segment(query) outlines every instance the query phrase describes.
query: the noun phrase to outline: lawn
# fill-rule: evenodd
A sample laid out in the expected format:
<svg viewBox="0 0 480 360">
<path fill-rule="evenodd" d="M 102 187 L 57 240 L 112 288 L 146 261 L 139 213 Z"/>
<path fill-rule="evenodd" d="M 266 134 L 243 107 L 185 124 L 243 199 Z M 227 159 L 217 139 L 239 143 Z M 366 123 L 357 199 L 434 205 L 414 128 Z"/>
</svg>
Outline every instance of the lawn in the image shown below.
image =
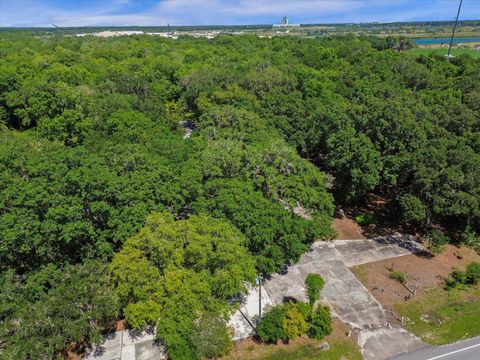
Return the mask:
<svg viewBox="0 0 480 360">
<path fill-rule="evenodd" d="M 318 347 L 321 342 L 304 339 L 299 339 L 300 341 L 291 344 L 287 346 L 256 344 L 252 344 L 242 349 L 242 352 L 235 352 L 223 358 L 226 360 L 246 360 L 244 359 L 255 360 L 336 360 L 340 359 L 349 360 L 361 360 L 362 356 L 356 346 L 350 341 L 341 340 L 329 341 L 330 349 L 326 351 Z"/>
<path fill-rule="evenodd" d="M 251 339 L 236 343 L 230 354 L 222 358 L 222 360 L 320 360 L 361 360 L 362 357 L 359 351 L 354 337 L 347 337 L 346 334 L 350 328 L 338 321 L 334 321 L 333 326 L 333 333 L 322 340 L 318 341 L 304 337 L 298 338 L 287 344 L 280 343 L 276 345 L 269 345 L 256 342 Z M 319 347 L 323 341 L 327 341 L 330 346 L 330 350 L 324 350 Z"/>
<path fill-rule="evenodd" d="M 438 287 L 429 291 L 424 298 L 412 301 L 408 303 L 396 305 L 396 309 L 399 314 L 404 316 L 408 319 L 405 325 L 406 328 L 424 340 L 424 341 L 433 345 L 441 345 L 480 335 L 480 289 L 479 287 L 462 290 L 457 289 L 448 291 Z M 421 315 L 427 315 L 428 317 L 421 320 Z"/>
<path fill-rule="evenodd" d="M 343 341 L 338 341 L 331 344 L 331 348 L 327 351 L 320 349 L 313 344 L 306 344 L 298 347 L 293 350 L 283 349 L 276 351 L 259 358 L 259 360 L 312 360 L 316 359 L 333 360 L 343 359 L 347 360 L 361 360 L 362 358 L 359 352 L 355 346 L 349 342 Z"/>
<path fill-rule="evenodd" d="M 439 55 L 447 55 L 448 53 L 448 48 L 414 48 L 416 49 L 411 49 L 407 51 L 407 53 L 418 56 L 419 55 L 428 55 L 433 53 Z M 470 55 L 471 56 L 475 58 L 480 58 L 480 51 L 473 49 L 452 49 L 452 55 L 457 56 L 464 54 Z"/>
</svg>

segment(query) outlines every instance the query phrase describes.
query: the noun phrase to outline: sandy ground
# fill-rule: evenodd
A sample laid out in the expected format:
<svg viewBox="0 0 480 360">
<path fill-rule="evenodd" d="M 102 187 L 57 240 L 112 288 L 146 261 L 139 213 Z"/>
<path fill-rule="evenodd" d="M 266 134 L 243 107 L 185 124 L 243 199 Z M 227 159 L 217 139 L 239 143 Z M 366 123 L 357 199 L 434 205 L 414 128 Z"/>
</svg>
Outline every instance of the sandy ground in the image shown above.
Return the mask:
<svg viewBox="0 0 480 360">
<path fill-rule="evenodd" d="M 362 229 L 356 222 L 346 217 L 344 218 L 337 218 L 333 219 L 332 226 L 334 230 L 335 230 L 337 234 L 336 239 L 341 240 L 365 239 Z"/>
<path fill-rule="evenodd" d="M 409 255 L 357 266 L 351 269 L 357 277 L 377 299 L 387 308 L 392 309 L 395 304 L 407 301 L 410 291 L 402 284 L 395 280 L 388 278 L 391 271 L 400 271 L 408 274 L 414 282 L 418 278 L 418 288 L 415 298 L 421 297 L 425 295 L 425 290 L 443 284 L 445 278 L 451 273 L 453 266 L 462 269 L 469 263 L 473 261 L 480 262 L 480 255 L 471 249 L 467 248 L 458 248 L 452 245 L 447 245 L 442 253 L 433 257 L 425 257 L 414 255 Z"/>
</svg>

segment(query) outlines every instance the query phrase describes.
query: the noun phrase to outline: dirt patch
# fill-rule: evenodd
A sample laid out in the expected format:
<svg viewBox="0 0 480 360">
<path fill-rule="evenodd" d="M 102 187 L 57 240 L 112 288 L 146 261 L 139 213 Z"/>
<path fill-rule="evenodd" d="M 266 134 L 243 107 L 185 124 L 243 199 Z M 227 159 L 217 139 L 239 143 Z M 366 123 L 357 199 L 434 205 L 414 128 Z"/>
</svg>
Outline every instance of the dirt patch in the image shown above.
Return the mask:
<svg viewBox="0 0 480 360">
<path fill-rule="evenodd" d="M 336 239 L 341 240 L 365 239 L 362 229 L 355 221 L 347 217 L 342 218 L 337 218 L 333 219 L 332 227 L 337 234 Z"/>
<path fill-rule="evenodd" d="M 452 245 L 447 245 L 442 253 L 433 257 L 425 257 L 414 255 L 410 255 L 357 266 L 351 269 L 357 277 L 365 286 L 385 308 L 392 310 L 395 304 L 403 303 L 409 300 L 411 286 L 417 281 L 417 291 L 414 299 L 426 296 L 424 291 L 443 284 L 445 279 L 451 272 L 453 267 L 463 269 L 469 263 L 473 261 L 480 262 L 480 256 L 474 250 L 467 248 L 458 248 Z M 398 281 L 390 278 L 390 273 L 394 271 L 407 274 L 411 282 L 406 286 Z"/>
<path fill-rule="evenodd" d="M 338 320 L 334 319 L 333 324 L 333 330 L 332 334 L 319 341 L 308 338 L 304 336 L 285 344 L 281 342 L 275 345 L 269 345 L 261 343 L 251 338 L 246 339 L 235 343 L 233 348 L 229 355 L 222 358 L 222 360 L 243 360 L 247 359 L 252 360 L 261 359 L 274 352 L 283 349 L 293 352 L 297 349 L 306 345 L 311 344 L 317 346 L 324 341 L 330 342 L 330 345 L 336 341 L 346 341 L 350 342 L 356 346 L 357 340 L 355 334 L 350 332 L 350 327 Z"/>
</svg>

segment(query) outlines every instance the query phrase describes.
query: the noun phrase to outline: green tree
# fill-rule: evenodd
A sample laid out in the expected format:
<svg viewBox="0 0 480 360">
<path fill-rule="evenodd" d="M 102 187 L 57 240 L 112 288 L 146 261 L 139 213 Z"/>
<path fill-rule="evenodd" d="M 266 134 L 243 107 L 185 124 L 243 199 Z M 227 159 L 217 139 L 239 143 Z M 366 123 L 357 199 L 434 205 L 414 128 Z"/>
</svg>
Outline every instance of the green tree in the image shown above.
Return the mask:
<svg viewBox="0 0 480 360">
<path fill-rule="evenodd" d="M 157 324 L 157 336 L 166 344 L 169 355 L 172 359 L 195 358 L 195 346 L 189 341 L 198 313 L 205 312 L 219 314 L 228 309 L 227 300 L 246 291 L 245 283 L 253 280 L 255 274 L 253 261 L 245 249 L 243 235 L 226 221 L 212 218 L 204 215 L 191 217 L 187 220 L 175 220 L 171 213 L 158 213 L 149 216 L 144 227 L 138 234 L 128 239 L 120 252 L 116 254 L 110 266 L 120 299 L 125 309 L 126 320 L 133 326 L 141 327 L 147 324 Z"/>
<path fill-rule="evenodd" d="M 118 315 L 119 308 L 118 299 L 110 283 L 110 278 L 105 265 L 98 262 L 86 262 L 85 264 L 73 265 L 60 269 L 51 268 L 30 278 L 25 282 L 20 284 L 11 279 L 3 278 L 2 295 L 1 300 L 12 301 L 4 298 L 3 290 L 16 292 L 15 298 L 16 308 L 4 318 L 1 313 L 0 335 L 4 342 L 2 355 L 7 359 L 46 359 L 63 358 L 65 346 L 73 342 L 98 342 L 101 338 L 100 333 L 107 327 L 112 327 Z M 0 309 L 5 310 L 5 303 L 0 303 Z"/>
<path fill-rule="evenodd" d="M 224 320 L 215 313 L 203 313 L 195 322 L 189 337 L 192 344 L 195 349 L 196 354 L 199 359 L 210 358 L 217 358 L 227 353 L 232 348 L 231 331 Z"/>
</svg>

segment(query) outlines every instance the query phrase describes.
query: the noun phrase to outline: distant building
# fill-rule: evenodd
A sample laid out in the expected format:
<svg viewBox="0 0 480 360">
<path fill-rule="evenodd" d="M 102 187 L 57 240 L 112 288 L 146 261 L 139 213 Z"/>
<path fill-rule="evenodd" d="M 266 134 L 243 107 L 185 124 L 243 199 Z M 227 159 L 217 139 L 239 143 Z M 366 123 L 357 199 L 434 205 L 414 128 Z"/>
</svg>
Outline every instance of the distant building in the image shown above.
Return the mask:
<svg viewBox="0 0 480 360">
<path fill-rule="evenodd" d="M 288 17 L 284 16 L 286 17 L 283 17 L 279 24 L 273 24 L 273 27 L 282 27 L 280 28 L 287 27 L 300 27 L 300 24 L 289 24 Z"/>
</svg>

